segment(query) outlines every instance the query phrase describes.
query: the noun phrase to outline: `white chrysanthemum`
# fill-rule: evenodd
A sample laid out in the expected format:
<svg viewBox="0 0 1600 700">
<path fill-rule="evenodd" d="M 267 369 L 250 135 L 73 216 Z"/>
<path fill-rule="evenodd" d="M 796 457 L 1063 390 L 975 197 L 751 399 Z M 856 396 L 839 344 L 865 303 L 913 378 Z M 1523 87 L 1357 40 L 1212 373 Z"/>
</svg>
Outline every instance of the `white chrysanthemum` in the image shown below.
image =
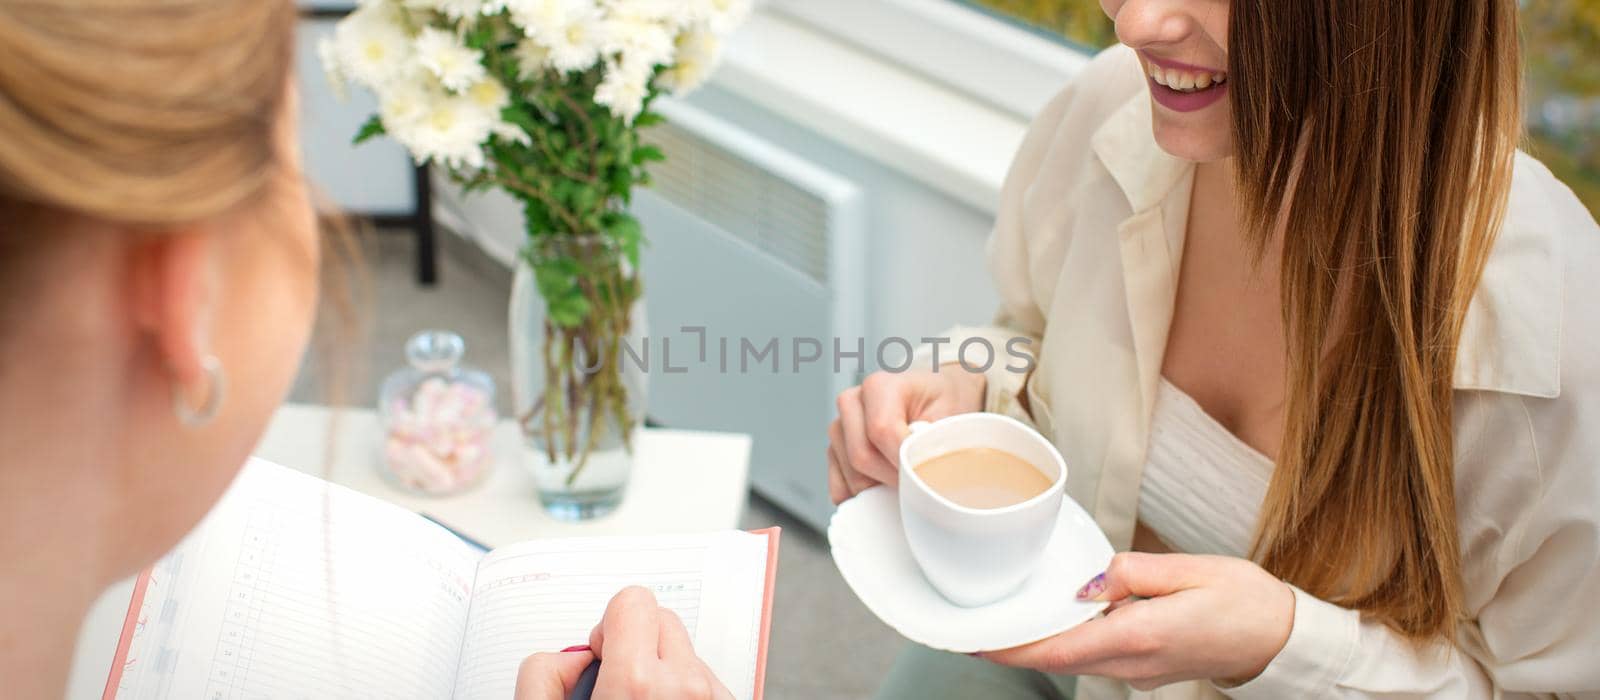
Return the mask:
<svg viewBox="0 0 1600 700">
<path fill-rule="evenodd" d="M 609 14 L 613 16 L 628 16 L 644 19 L 662 25 L 672 31 L 683 29 L 704 18 L 705 10 L 700 6 L 705 5 L 712 0 L 607 0 L 604 3 Z"/>
<path fill-rule="evenodd" d="M 510 92 L 498 81 L 493 78 L 487 77 L 468 88 L 463 94 L 470 98 L 476 105 L 497 115 L 510 104 Z"/>
<path fill-rule="evenodd" d="M 348 99 L 349 92 L 348 87 L 349 78 L 340 58 L 335 40 L 330 36 L 323 38 L 318 42 L 317 49 L 319 60 L 322 65 L 331 90 L 337 98 L 342 101 Z"/>
<path fill-rule="evenodd" d="M 666 65 L 671 63 L 675 52 L 674 38 L 678 28 L 641 14 L 613 13 L 605 22 L 606 45 L 603 52 L 612 59 L 648 66 Z"/>
<path fill-rule="evenodd" d="M 415 45 L 418 61 L 434 75 L 446 89 L 459 92 L 484 79 L 487 73 L 482 63 L 482 53 L 466 46 L 454 33 L 426 26 L 416 38 Z"/>
<path fill-rule="evenodd" d="M 653 65 L 638 62 L 623 61 L 619 62 L 608 62 L 603 79 L 596 88 L 594 98 L 595 103 L 606 106 L 613 115 L 631 124 L 643 108 L 643 104 L 649 90 L 649 83 L 653 70 Z"/>
<path fill-rule="evenodd" d="M 480 106 L 469 96 L 448 94 L 440 90 L 432 93 L 423 113 L 406 131 L 403 141 L 420 161 L 441 163 L 450 168 L 465 168 L 478 169 L 484 166 L 483 146 L 500 122 L 497 114 Z"/>
<path fill-rule="evenodd" d="M 378 91 L 379 103 L 379 116 L 387 132 L 397 140 L 409 147 L 412 141 L 411 132 L 428 112 L 432 103 L 444 94 L 442 89 L 433 84 L 433 80 L 425 75 L 414 75 L 412 79 L 395 81 Z"/>
<path fill-rule="evenodd" d="M 501 121 L 495 125 L 492 130 L 493 134 L 505 140 L 523 145 L 531 145 L 532 141 L 531 137 L 521 128 L 508 122 Z"/>
<path fill-rule="evenodd" d="M 410 38 L 401 20 L 400 7 L 384 2 L 371 2 L 360 7 L 336 26 L 333 51 L 345 76 L 356 82 L 375 89 L 386 84 L 402 73 L 414 58 Z"/>
<path fill-rule="evenodd" d="M 549 51 L 549 66 L 563 72 L 583 71 L 593 67 L 600 61 L 606 42 L 604 16 L 593 0 L 507 0 L 513 23 L 520 27 L 528 37 L 535 39 Z"/>
<path fill-rule="evenodd" d="M 502 0 L 505 8 L 509 11 L 512 23 L 529 36 L 541 37 L 564 27 L 577 15 L 583 14 L 587 10 L 593 12 L 598 10 L 591 0 Z"/>
<path fill-rule="evenodd" d="M 453 20 L 459 20 L 486 12 L 485 0 L 403 0 L 407 8 L 419 10 L 429 10 L 438 12 Z"/>
<path fill-rule="evenodd" d="M 588 70 L 598 63 L 607 44 L 606 26 L 598 12 L 590 10 L 573 13 L 565 25 L 536 37 L 549 49 L 551 66 L 563 72 L 575 72 Z"/>
<path fill-rule="evenodd" d="M 680 96 L 696 89 L 707 81 L 719 61 L 722 48 L 721 38 L 716 34 L 704 29 L 697 29 L 684 32 L 677 37 L 675 63 L 661 72 L 657 79 L 660 86 Z"/>
<path fill-rule="evenodd" d="M 519 71 L 519 77 L 523 80 L 529 80 L 542 75 L 550 66 L 550 51 L 535 39 L 525 38 L 518 43 L 513 52 Z"/>
<path fill-rule="evenodd" d="M 728 35 L 747 18 L 752 8 L 752 0 L 695 0 L 704 4 L 701 19 L 706 22 L 712 31 L 720 35 Z"/>
</svg>

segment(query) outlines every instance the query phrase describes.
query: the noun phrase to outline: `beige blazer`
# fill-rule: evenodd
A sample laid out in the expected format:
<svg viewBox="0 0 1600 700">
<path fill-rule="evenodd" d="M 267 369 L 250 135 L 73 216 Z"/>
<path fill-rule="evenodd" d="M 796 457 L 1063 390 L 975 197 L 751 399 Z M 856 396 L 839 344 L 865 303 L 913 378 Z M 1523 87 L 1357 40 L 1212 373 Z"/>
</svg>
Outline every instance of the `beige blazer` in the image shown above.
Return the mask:
<svg viewBox="0 0 1600 700">
<path fill-rule="evenodd" d="M 1519 153 L 1506 221 L 1470 308 L 1456 370 L 1457 503 L 1470 622 L 1454 647 L 1421 654 L 1386 628 L 1298 590 L 1293 630 L 1285 648 L 1261 676 L 1236 689 L 1186 683 L 1160 690 L 1159 697 L 1225 694 L 1238 698 L 1373 697 L 1483 698 L 1600 692 L 1600 230 L 1579 201 L 1536 160 Z M 1011 167 L 989 247 L 990 268 L 1003 303 L 995 326 L 952 330 L 955 344 L 976 335 L 999 347 L 1018 333 L 1034 337 L 1038 363 L 1028 387 L 1032 418 L 1017 404 L 1024 377 L 997 366 L 988 372 L 987 409 L 1030 420 L 1059 446 L 1069 465 L 1068 491 L 1091 512 L 1119 550 L 1132 542 L 1151 411 L 1173 311 L 1194 165 L 1165 154 L 1152 139 L 1150 101 L 1133 51 L 1117 46 L 1103 53 L 1038 116 Z M 1078 684 L 1081 698 L 1125 697 L 1127 687 L 1088 677 Z"/>
</svg>

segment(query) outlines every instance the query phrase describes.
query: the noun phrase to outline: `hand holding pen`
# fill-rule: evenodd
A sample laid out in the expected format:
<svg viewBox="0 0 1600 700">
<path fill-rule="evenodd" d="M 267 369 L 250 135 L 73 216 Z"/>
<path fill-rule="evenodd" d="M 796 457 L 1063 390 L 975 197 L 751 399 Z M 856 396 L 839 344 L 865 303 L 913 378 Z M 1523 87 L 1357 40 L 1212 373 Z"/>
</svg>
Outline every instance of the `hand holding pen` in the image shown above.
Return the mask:
<svg viewBox="0 0 1600 700">
<path fill-rule="evenodd" d="M 644 588 L 630 586 L 613 597 L 600 623 L 591 632 L 589 643 L 558 652 L 534 654 L 524 661 L 518 673 L 516 700 L 566 700 L 570 698 L 624 699 L 647 698 L 683 698 L 695 700 L 732 700 L 732 696 L 695 652 L 687 630 L 675 612 L 659 606 L 653 595 Z"/>
</svg>

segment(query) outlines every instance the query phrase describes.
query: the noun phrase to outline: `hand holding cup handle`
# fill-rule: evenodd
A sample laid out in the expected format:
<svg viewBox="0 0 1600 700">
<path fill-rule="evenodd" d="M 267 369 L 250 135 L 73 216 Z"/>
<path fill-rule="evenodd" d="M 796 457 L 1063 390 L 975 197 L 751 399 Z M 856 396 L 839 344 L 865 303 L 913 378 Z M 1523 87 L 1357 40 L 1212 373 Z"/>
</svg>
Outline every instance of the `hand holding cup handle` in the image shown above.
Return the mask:
<svg viewBox="0 0 1600 700">
<path fill-rule="evenodd" d="M 841 392 L 837 398 L 838 417 L 830 425 L 827 455 L 830 499 L 837 504 L 877 484 L 897 485 L 900 443 L 919 424 L 958 414 L 982 411 L 986 381 L 983 374 L 964 371 L 959 365 L 944 365 L 937 371 L 924 370 L 895 373 L 880 371 L 868 376 L 860 385 Z"/>
</svg>

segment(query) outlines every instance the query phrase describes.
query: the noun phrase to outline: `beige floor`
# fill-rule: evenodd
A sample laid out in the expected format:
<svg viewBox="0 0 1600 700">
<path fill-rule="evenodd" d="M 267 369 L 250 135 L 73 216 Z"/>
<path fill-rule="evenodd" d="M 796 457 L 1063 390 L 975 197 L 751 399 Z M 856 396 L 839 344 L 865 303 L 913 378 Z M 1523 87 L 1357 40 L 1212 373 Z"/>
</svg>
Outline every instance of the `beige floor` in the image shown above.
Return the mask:
<svg viewBox="0 0 1600 700">
<path fill-rule="evenodd" d="M 791 519 L 758 496 L 752 495 L 741 526 L 751 528 L 777 524 L 784 527 L 766 686 L 768 698 L 869 698 L 904 642 L 868 612 L 848 590 L 833 565 L 823 536 Z M 403 363 L 402 346 L 408 335 L 423 328 L 446 328 L 460 333 L 467 341 L 467 362 L 491 372 L 500 387 L 508 387 L 505 306 L 510 274 L 459 240 L 449 239 L 441 252 L 440 283 L 425 290 L 414 283 L 410 237 L 398 232 L 379 236 L 369 247 L 367 265 L 372 281 L 371 308 L 364 312 L 370 330 L 343 351 L 354 371 L 345 394 L 355 404 L 375 403 L 378 381 Z M 320 377 L 318 356 L 314 353 L 291 398 L 300 401 L 324 401 L 331 391 Z"/>
</svg>

